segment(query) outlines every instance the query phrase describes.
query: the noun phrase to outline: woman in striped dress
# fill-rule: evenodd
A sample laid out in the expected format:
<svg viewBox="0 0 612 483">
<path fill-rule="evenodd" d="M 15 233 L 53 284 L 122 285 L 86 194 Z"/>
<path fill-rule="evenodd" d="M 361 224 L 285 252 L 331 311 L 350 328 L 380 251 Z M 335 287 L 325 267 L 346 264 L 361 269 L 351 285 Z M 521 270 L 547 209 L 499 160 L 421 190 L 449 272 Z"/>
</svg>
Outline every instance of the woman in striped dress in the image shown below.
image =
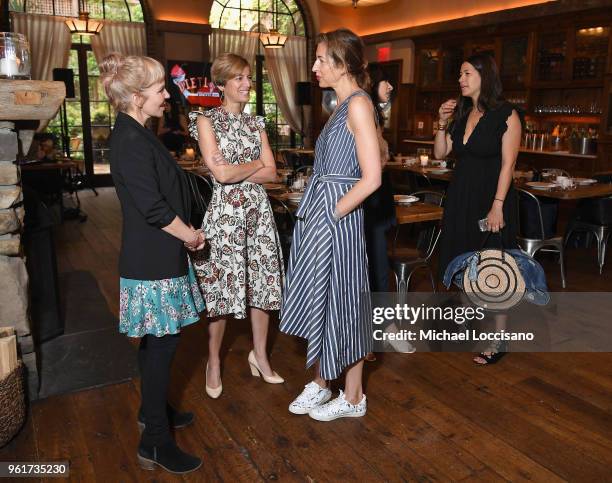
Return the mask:
<svg viewBox="0 0 612 483">
<path fill-rule="evenodd" d="M 280 329 L 286 333 L 306 338 L 308 342 L 306 366 L 315 365 L 316 377 L 288 407 L 293 414 L 309 414 L 313 419 L 327 421 L 342 417 L 359 417 L 366 414 L 366 400 L 362 386 L 363 357 L 372 349 L 372 330 L 368 310 L 363 310 L 362 294 L 369 292 L 368 273 L 362 203 L 381 184 L 381 165 L 373 105 L 366 91 L 369 82 L 361 39 L 349 30 L 342 29 L 319 35 L 315 62 L 313 68 L 320 86 L 334 88 L 339 103 L 316 142 L 314 173 L 298 210 L 285 287 Z M 345 391 L 332 401 L 328 381 L 339 377 L 346 368 Z"/>
</svg>

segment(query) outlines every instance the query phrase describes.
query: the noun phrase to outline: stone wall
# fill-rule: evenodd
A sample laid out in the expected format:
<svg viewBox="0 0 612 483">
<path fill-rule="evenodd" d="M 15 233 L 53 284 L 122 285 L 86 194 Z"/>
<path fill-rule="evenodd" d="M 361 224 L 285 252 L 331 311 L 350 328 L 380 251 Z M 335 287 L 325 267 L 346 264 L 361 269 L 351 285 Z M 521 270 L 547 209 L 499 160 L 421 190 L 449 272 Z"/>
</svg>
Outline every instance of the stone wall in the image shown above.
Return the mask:
<svg viewBox="0 0 612 483">
<path fill-rule="evenodd" d="M 19 148 L 18 136 L 13 123 L 1 121 L 0 126 L 0 326 L 14 326 L 18 337 L 18 343 L 21 357 L 28 370 L 29 395 L 34 399 L 38 393 L 38 374 L 28 311 L 28 276 L 20 240 L 24 214 L 19 168 L 15 163 Z"/>
</svg>

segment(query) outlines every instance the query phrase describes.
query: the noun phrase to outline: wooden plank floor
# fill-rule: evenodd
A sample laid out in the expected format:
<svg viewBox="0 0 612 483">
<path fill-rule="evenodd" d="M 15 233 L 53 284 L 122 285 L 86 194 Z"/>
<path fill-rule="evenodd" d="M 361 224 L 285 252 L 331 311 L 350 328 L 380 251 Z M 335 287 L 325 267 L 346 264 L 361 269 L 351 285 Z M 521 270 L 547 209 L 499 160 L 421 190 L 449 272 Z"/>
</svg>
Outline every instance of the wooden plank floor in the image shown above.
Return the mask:
<svg viewBox="0 0 612 483">
<path fill-rule="evenodd" d="M 224 393 L 219 400 L 211 400 L 203 394 L 206 341 L 204 322 L 184 330 L 173 370 L 171 398 L 181 408 L 195 412 L 196 424 L 175 433 L 180 446 L 204 458 L 203 468 L 181 479 L 161 471 L 149 472 L 139 469 L 134 456 L 139 437 L 135 421 L 139 400 L 139 380 L 49 398 L 33 403 L 26 427 L 12 443 L 0 451 L 0 460 L 71 461 L 71 479 L 78 481 L 259 481 L 270 480 L 293 481 L 610 481 L 612 462 L 612 354 L 511 354 L 493 367 L 476 367 L 467 353 L 380 354 L 377 362 L 366 365 L 366 392 L 370 401 L 366 418 L 322 423 L 288 413 L 287 406 L 311 376 L 304 368 L 304 343 L 273 330 L 270 342 L 272 364 L 287 381 L 284 385 L 269 385 L 251 376 L 246 359 L 250 348 L 249 323 L 233 322 L 226 334 L 223 373 Z M 117 314 L 118 298 L 117 262 L 121 224 L 118 202 L 112 189 L 101 189 L 99 197 L 82 193 L 83 209 L 90 217 L 86 223 L 67 221 L 56 231 L 59 271 L 86 270 L 95 275 L 112 311 Z M 597 275 L 593 251 L 573 251 L 568 257 L 568 290 L 611 291 L 610 262 L 603 276 Z M 557 266 L 552 261 L 546 263 L 551 288 L 559 290 Z M 422 279 L 421 288 L 427 291 L 427 281 Z"/>
</svg>

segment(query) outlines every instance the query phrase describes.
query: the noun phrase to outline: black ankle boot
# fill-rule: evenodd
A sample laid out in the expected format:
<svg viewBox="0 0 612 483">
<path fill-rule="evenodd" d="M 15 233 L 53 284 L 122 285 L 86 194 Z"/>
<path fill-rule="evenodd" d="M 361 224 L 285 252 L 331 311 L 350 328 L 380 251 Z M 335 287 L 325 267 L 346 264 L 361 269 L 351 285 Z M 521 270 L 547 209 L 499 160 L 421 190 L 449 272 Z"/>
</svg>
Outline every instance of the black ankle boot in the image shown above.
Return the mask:
<svg viewBox="0 0 612 483">
<path fill-rule="evenodd" d="M 202 464 L 202 460 L 199 458 L 184 452 L 178 447 L 174 441 L 170 441 L 162 445 L 156 446 L 149 446 L 141 443 L 138 448 L 137 457 L 139 464 L 143 469 L 150 470 L 154 470 L 156 465 L 171 473 L 178 474 L 185 474 L 197 470 Z"/>
<path fill-rule="evenodd" d="M 171 406 L 167 404 L 167 411 L 169 426 L 173 429 L 178 429 L 183 428 L 189 425 L 193 422 L 194 418 L 193 413 L 189 412 L 180 412 L 175 409 Z M 144 431 L 145 425 L 145 418 L 142 409 L 140 409 L 138 415 L 138 424 L 140 432 Z"/>
</svg>

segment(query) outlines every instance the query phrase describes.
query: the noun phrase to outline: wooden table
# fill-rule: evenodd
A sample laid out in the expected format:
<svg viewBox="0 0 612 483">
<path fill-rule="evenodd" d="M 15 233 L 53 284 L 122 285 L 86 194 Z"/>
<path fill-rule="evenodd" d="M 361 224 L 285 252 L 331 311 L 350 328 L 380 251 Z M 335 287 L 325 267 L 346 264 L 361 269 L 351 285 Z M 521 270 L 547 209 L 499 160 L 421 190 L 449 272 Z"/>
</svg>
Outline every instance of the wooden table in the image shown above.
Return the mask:
<svg viewBox="0 0 612 483">
<path fill-rule="evenodd" d="M 46 162 L 40 163 L 36 162 L 23 164 L 20 167 L 22 171 L 45 171 L 56 170 L 60 171 L 78 168 L 78 164 L 73 161 L 59 161 L 57 162 Z"/>
<path fill-rule="evenodd" d="M 303 154 L 310 155 L 315 153 L 314 149 L 308 148 L 286 148 L 282 151 L 285 151 L 299 154 Z"/>
<path fill-rule="evenodd" d="M 400 205 L 396 204 L 396 215 L 397 223 L 401 225 L 402 224 L 416 223 L 426 221 L 433 221 L 442 219 L 444 208 L 430 203 L 417 202 L 409 205 Z"/>
<path fill-rule="evenodd" d="M 409 205 L 395 205 L 396 219 L 398 224 L 407 224 L 428 221 L 441 220 L 443 213 L 443 208 L 437 205 L 429 203 L 417 202 Z M 284 202 L 291 211 L 297 210 L 299 203 L 288 199 L 287 192 L 276 191 L 268 191 L 268 196 L 273 197 Z"/>
<path fill-rule="evenodd" d="M 536 196 L 541 197 L 553 198 L 560 200 L 575 200 L 587 198 L 592 198 L 603 197 L 612 195 L 612 184 L 608 183 L 596 183 L 598 184 L 586 185 L 578 185 L 575 189 L 564 190 L 559 188 L 545 189 L 535 189 L 524 184 L 517 184 L 514 186 L 524 189 Z"/>
<path fill-rule="evenodd" d="M 539 197 L 543 197 L 552 198 L 560 200 L 575 200 L 589 198 L 603 197 L 612 195 L 612 183 L 598 183 L 590 185 L 579 185 L 573 189 L 565 190 L 560 188 L 544 189 L 535 189 L 526 185 L 525 183 L 519 183 L 515 181 L 515 186 L 523 189 Z M 408 165 L 403 165 L 396 163 L 387 163 L 387 169 L 406 172 L 410 172 L 424 176 L 433 179 L 448 181 L 452 178 L 453 170 L 443 173 L 436 173 L 431 171 L 442 168 L 429 167 L 423 169 L 419 164 Z"/>
<path fill-rule="evenodd" d="M 449 170 L 443 173 L 437 172 L 437 170 L 446 169 L 439 167 L 429 167 L 423 168 L 417 163 L 410 165 L 408 165 L 392 162 L 386 164 L 385 169 L 402 172 L 411 172 L 428 178 L 446 181 L 450 181 L 454 170 Z"/>
</svg>

